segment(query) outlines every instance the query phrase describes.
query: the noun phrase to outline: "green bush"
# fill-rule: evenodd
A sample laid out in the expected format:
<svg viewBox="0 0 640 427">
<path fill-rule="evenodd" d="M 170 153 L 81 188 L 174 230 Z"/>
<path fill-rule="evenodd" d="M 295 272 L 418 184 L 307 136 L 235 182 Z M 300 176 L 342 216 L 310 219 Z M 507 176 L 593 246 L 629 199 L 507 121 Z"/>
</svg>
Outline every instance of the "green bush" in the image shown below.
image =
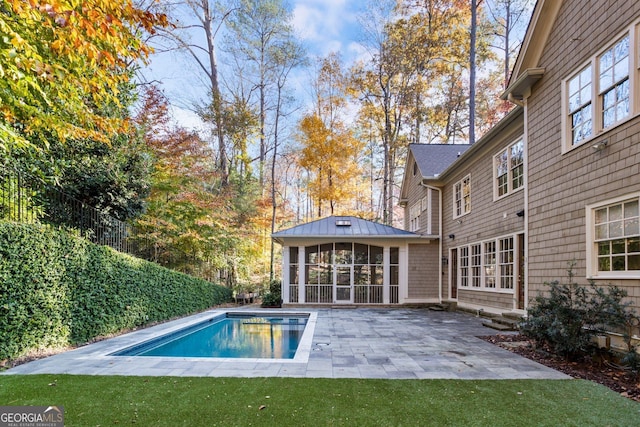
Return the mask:
<svg viewBox="0 0 640 427">
<path fill-rule="evenodd" d="M 281 306 L 282 302 L 281 291 L 281 282 L 277 280 L 272 280 L 269 286 L 269 290 L 262 298 L 262 307 L 277 307 Z"/>
<path fill-rule="evenodd" d="M 627 295 L 625 291 L 615 286 L 600 287 L 591 281 L 588 287 L 576 284 L 573 278 L 573 273 L 570 267 L 568 283 L 562 284 L 557 281 L 544 284 L 550 287 L 548 295 L 538 295 L 529 309 L 527 317 L 520 326 L 521 333 L 532 338 L 539 344 L 547 344 L 555 352 L 570 360 L 573 360 L 594 350 L 593 337 L 605 331 L 615 331 L 623 327 L 629 316 L 628 305 L 622 301 Z"/>
<path fill-rule="evenodd" d="M 102 336 L 199 311 L 231 300 L 231 291 L 226 288 L 164 268 L 158 265 L 123 254 L 107 247 L 94 245 L 75 234 L 43 225 L 0 222 L 0 360 L 16 358 L 32 350 L 80 344 Z"/>
</svg>

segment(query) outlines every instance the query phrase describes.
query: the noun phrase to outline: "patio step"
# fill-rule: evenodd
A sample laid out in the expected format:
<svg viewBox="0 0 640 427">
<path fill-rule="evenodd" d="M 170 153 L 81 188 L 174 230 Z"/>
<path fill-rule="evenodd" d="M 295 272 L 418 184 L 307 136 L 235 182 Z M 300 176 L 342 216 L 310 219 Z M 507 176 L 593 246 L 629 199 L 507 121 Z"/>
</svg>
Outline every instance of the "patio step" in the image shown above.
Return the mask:
<svg viewBox="0 0 640 427">
<path fill-rule="evenodd" d="M 503 313 L 502 316 L 491 317 L 488 321 L 483 322 L 483 325 L 490 328 L 501 331 L 518 331 L 518 326 L 521 320 L 521 316 L 510 313 Z"/>
</svg>

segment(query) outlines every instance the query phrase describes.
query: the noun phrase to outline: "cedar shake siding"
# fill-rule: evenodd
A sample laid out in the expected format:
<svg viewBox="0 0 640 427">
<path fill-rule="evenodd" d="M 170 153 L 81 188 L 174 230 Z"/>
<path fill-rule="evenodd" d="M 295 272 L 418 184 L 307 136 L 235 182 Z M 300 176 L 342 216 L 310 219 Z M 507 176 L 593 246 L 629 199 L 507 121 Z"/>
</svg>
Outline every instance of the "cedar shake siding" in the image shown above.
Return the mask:
<svg viewBox="0 0 640 427">
<path fill-rule="evenodd" d="M 430 244 L 409 244 L 408 298 L 410 300 L 414 300 L 439 302 L 439 284 L 438 271 L 439 249 L 435 242 Z"/>
<path fill-rule="evenodd" d="M 575 262 L 573 271 L 579 283 L 586 284 L 589 276 L 587 254 L 587 232 L 594 225 L 587 222 L 587 207 L 638 195 L 640 191 L 640 95 L 640 79 L 638 75 L 640 34 L 640 1 L 589 1 L 587 6 L 584 1 L 573 0 L 562 2 L 537 64 L 526 65 L 545 68 L 544 76 L 531 89 L 531 95 L 527 98 L 528 150 L 528 263 L 529 299 L 534 298 L 537 293 L 545 289 L 544 283 L 554 280 L 566 280 L 568 264 Z M 612 46 L 633 24 L 637 24 L 631 34 L 629 57 L 632 61 L 630 83 L 632 109 L 629 116 L 616 125 L 596 130 L 593 137 L 581 145 L 568 148 L 562 137 L 568 132 L 563 126 L 562 117 L 566 114 L 563 102 L 563 82 Z M 640 307 L 640 277 L 614 278 L 604 275 L 602 279 L 596 278 L 598 285 L 613 284 L 623 287 L 633 299 L 633 306 Z M 607 141 L 606 147 L 598 152 L 592 147 L 603 140 Z M 593 104 L 594 121 L 599 113 L 596 99 Z"/>
<path fill-rule="evenodd" d="M 524 181 L 521 187 L 502 196 L 496 196 L 495 157 L 523 138 L 523 110 L 518 108 L 512 112 L 478 142 L 443 174 L 443 256 L 447 257 L 447 266 L 443 271 L 443 297 L 450 297 L 451 287 L 457 287 L 457 299 L 459 307 L 482 308 L 488 311 L 498 312 L 516 310 L 516 286 L 512 289 L 500 289 L 501 279 L 499 267 L 495 285 L 491 285 L 490 279 L 480 279 L 480 286 L 474 286 L 469 282 L 464 286 L 461 261 L 462 248 L 480 245 L 481 257 L 485 256 L 485 245 L 495 241 L 496 249 L 495 257 L 499 258 L 500 239 L 511 238 L 516 242 L 518 234 L 523 234 L 525 229 L 525 217 L 517 215 L 524 210 Z M 454 210 L 456 183 L 469 176 L 470 184 L 470 212 L 461 216 L 456 216 Z M 457 272 L 452 272 L 451 268 L 456 268 Z M 454 254 L 458 259 L 453 260 Z"/>
</svg>

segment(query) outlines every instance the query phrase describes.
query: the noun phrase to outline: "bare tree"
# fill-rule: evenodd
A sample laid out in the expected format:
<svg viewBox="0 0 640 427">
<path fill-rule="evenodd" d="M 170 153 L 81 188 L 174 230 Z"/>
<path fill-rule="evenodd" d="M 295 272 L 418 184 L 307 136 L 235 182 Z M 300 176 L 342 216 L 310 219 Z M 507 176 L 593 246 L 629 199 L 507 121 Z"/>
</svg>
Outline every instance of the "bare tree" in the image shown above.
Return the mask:
<svg viewBox="0 0 640 427">
<path fill-rule="evenodd" d="M 503 56 L 502 66 L 504 75 L 504 88 L 506 88 L 510 75 L 513 58 L 513 54 L 519 50 L 522 40 L 522 36 L 531 13 L 534 0 L 487 0 L 486 7 L 489 16 L 495 29 L 495 35 L 499 42 L 493 44 L 494 48 L 498 49 L 502 52 Z"/>
<path fill-rule="evenodd" d="M 184 0 L 179 2 L 162 4 L 173 25 L 164 29 L 160 29 L 161 39 L 155 41 L 161 52 L 178 50 L 186 53 L 193 61 L 204 77 L 203 81 L 210 96 L 205 105 L 199 105 L 198 112 L 203 120 L 212 124 L 217 142 L 218 153 L 217 168 L 221 178 L 221 185 L 226 186 L 228 182 L 228 158 L 225 140 L 223 107 L 224 108 L 223 96 L 220 87 L 219 71 L 216 55 L 216 41 L 225 21 L 234 10 L 229 6 L 207 0 Z"/>
</svg>

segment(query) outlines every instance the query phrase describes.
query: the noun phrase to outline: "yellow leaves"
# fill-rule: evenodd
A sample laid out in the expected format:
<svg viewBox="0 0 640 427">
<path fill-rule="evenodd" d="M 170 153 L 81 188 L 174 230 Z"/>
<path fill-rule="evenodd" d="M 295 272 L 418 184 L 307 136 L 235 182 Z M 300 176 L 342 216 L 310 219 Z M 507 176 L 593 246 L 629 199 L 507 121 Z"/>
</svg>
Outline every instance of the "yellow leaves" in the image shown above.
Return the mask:
<svg viewBox="0 0 640 427">
<path fill-rule="evenodd" d="M 3 117 L 9 127 L 16 123 L 33 133 L 52 134 L 61 138 L 78 137 L 108 140 L 111 134 L 124 128 L 120 120 L 101 118 L 94 110 L 94 105 L 118 105 L 118 85 L 130 78 L 123 71 L 126 65 L 146 56 L 149 52 L 136 29 L 142 27 L 149 28 L 166 21 L 166 17 L 152 14 L 135 8 L 130 0 L 0 0 L 0 77 L 0 90 L 3 94 Z M 15 133 L 2 132 L 6 135 L 12 135 L 9 144 L 18 143 Z"/>
</svg>

